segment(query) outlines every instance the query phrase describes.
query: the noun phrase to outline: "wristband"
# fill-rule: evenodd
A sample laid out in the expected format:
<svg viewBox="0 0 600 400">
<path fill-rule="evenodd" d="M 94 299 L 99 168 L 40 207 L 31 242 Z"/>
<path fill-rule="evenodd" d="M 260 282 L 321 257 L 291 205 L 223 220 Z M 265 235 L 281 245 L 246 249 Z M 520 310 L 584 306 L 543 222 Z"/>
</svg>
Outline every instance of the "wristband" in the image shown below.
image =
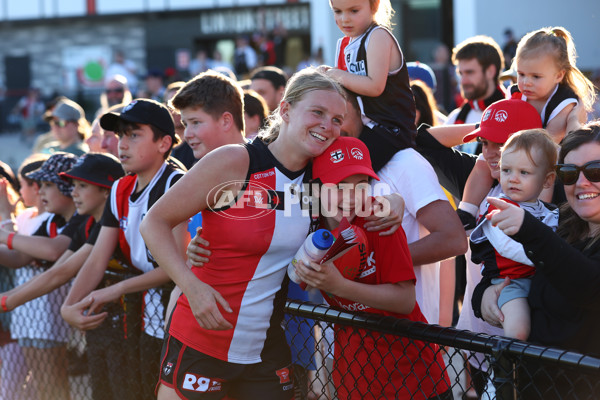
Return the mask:
<svg viewBox="0 0 600 400">
<path fill-rule="evenodd" d="M 9 311 L 6 304 L 7 300 L 7 296 L 6 295 L 1 297 L 0 305 L 2 309 L 3 312 L 7 312 Z"/>
<path fill-rule="evenodd" d="M 458 208 L 476 217 L 479 211 L 479 207 L 476 205 L 462 201 L 458 204 Z"/>
<path fill-rule="evenodd" d="M 10 232 L 7 238 L 6 244 L 9 250 L 11 250 L 13 249 L 13 245 L 12 247 L 14 236 L 17 234 L 14 232 Z"/>
</svg>

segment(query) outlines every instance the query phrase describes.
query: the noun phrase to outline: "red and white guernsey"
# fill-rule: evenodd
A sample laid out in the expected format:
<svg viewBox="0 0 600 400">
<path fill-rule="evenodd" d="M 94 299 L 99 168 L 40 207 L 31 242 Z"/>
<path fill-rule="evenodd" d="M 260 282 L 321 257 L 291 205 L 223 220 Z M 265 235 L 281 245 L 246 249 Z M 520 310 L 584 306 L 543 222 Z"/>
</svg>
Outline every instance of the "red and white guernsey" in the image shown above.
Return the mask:
<svg viewBox="0 0 600 400">
<path fill-rule="evenodd" d="M 119 247 L 128 264 L 144 273 L 151 271 L 155 268 L 139 230 L 141 222 L 148 210 L 177 180 L 183 176 L 183 172 L 175 169 L 165 162 L 147 186 L 139 193 L 133 194 L 137 184 L 137 175 L 128 175 L 118 180 L 111 189 L 110 202 L 105 209 L 102 224 L 119 227 Z M 162 339 L 164 338 L 164 306 L 162 302 L 162 289 L 148 289 L 144 294 L 144 330 L 148 335 Z"/>
<path fill-rule="evenodd" d="M 179 298 L 171 320 L 169 333 L 186 345 L 212 357 L 232 363 L 251 364 L 261 362 L 261 352 L 270 350 L 276 342 L 285 341 L 281 324 L 285 299 L 282 287 L 287 265 L 306 237 L 309 230 L 310 220 L 308 210 L 303 210 L 302 187 L 305 171 L 292 172 L 286 169 L 276 160 L 261 140 L 245 145 L 249 153 L 250 163 L 245 188 L 229 206 L 202 212 L 202 237 L 210 242 L 212 252 L 209 263 L 200 268 L 192 268 L 193 272 L 200 280 L 214 288 L 227 300 L 233 311 L 229 314 L 220 308 L 222 315 L 233 325 L 233 329 L 221 331 L 207 330 L 200 327 L 191 312 L 187 298 L 184 294 Z"/>
</svg>

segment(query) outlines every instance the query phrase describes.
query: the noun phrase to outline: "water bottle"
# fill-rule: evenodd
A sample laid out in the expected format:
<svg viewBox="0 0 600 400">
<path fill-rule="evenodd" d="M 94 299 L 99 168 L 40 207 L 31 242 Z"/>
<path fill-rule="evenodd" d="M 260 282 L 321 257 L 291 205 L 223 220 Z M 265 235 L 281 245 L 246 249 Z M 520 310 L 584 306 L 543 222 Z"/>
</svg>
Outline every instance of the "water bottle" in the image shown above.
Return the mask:
<svg viewBox="0 0 600 400">
<path fill-rule="evenodd" d="M 319 262 L 333 243 L 334 239 L 330 231 L 326 229 L 320 229 L 308 235 L 308 236 L 293 258 L 291 262 L 287 267 L 288 275 L 293 282 L 300 284 L 301 280 L 296 273 L 296 266 L 299 261 L 308 261 Z"/>
</svg>

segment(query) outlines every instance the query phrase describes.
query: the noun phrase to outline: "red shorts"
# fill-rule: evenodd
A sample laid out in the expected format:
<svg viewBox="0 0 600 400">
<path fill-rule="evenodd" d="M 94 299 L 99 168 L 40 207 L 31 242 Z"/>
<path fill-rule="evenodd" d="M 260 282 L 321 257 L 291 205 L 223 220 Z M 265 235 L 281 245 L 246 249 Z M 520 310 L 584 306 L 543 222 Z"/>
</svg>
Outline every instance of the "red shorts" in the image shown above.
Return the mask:
<svg viewBox="0 0 600 400">
<path fill-rule="evenodd" d="M 173 337 L 169 335 L 164 342 L 161 358 L 160 383 L 175 390 L 181 398 L 192 400 L 197 399 L 208 400 L 228 398 L 233 398 L 239 400 L 252 399 L 277 400 L 291 400 L 294 394 L 289 350 L 279 353 L 276 360 L 265 359 L 261 362 L 256 364 L 236 364 L 214 358 L 190 348 Z"/>
</svg>

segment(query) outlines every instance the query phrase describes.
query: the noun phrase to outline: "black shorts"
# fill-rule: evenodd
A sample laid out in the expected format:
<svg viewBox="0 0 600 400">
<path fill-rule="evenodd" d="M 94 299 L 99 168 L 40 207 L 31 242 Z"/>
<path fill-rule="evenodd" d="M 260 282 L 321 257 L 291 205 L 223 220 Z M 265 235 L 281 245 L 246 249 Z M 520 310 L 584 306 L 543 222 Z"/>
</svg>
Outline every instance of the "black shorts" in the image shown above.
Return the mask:
<svg viewBox="0 0 600 400">
<path fill-rule="evenodd" d="M 372 166 L 375 172 L 379 172 L 380 169 L 392 159 L 396 152 L 409 148 L 414 148 L 416 133 L 410 133 L 397 129 L 392 130 L 379 125 L 372 127 L 364 126 L 359 138 L 367 147 L 371 156 Z"/>
<path fill-rule="evenodd" d="M 180 397 L 186 399 L 221 399 L 226 396 L 238 400 L 250 399 L 277 400 L 288 400 L 293 398 L 294 393 L 290 358 L 289 351 L 278 354 L 278 360 L 264 360 L 256 364 L 236 364 L 214 358 L 191 348 L 169 335 L 165 340 L 161 357 L 160 383 L 175 390 Z"/>
</svg>

